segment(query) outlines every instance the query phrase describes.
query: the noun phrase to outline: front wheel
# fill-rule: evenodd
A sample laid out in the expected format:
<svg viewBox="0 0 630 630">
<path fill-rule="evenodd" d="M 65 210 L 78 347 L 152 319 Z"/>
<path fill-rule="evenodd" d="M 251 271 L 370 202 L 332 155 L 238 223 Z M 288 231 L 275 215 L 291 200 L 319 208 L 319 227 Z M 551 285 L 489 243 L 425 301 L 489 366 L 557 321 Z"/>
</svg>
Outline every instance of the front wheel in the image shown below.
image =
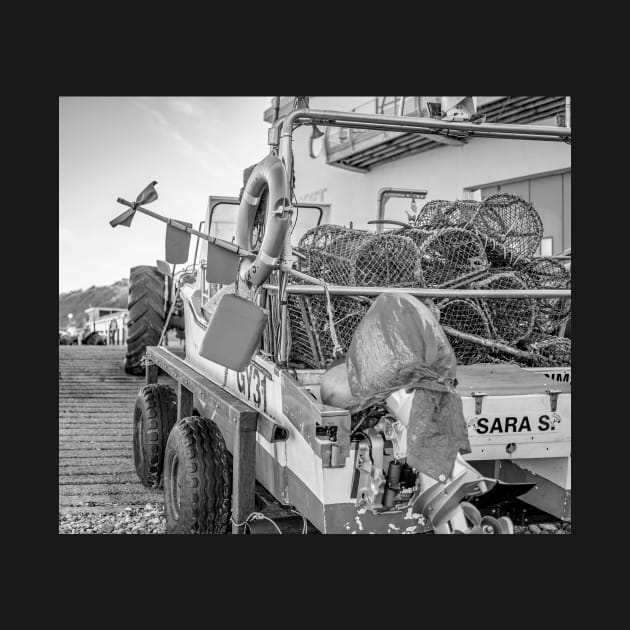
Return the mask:
<svg viewBox="0 0 630 630">
<path fill-rule="evenodd" d="M 228 462 L 228 452 L 222 435 L 215 423 L 208 419 L 194 416 L 179 420 L 171 431 L 166 445 L 163 482 L 167 532 L 172 533 L 196 533 L 223 534 L 227 532 L 231 513 L 231 474 Z"/>
</svg>

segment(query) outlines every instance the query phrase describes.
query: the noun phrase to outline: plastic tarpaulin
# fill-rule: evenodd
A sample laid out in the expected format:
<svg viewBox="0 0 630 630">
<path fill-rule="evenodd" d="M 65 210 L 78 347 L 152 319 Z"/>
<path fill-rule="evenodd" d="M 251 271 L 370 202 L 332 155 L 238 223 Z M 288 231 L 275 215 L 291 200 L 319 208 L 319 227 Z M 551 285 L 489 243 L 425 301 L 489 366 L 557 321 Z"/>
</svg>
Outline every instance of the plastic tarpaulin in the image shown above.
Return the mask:
<svg viewBox="0 0 630 630">
<path fill-rule="evenodd" d="M 350 388 L 353 398 L 351 411 L 357 411 L 385 398 L 389 393 L 402 388 L 415 390 L 407 436 L 408 452 L 407 463 L 435 479 L 450 474 L 458 451 L 466 453 L 471 451 L 460 395 L 455 392 L 456 358 L 445 334 L 431 310 L 417 298 L 401 293 L 380 295 L 373 303 L 354 333 L 346 360 Z"/>
</svg>

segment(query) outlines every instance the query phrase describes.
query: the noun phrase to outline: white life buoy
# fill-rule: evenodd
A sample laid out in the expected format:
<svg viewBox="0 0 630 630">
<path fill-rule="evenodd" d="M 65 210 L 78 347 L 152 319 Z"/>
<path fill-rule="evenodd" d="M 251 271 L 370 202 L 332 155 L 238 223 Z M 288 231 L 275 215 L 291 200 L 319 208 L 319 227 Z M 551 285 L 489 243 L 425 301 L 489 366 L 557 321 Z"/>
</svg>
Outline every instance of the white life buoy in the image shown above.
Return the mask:
<svg viewBox="0 0 630 630">
<path fill-rule="evenodd" d="M 236 233 L 236 244 L 247 251 L 252 249 L 252 238 L 255 218 L 265 185 L 268 187 L 268 205 L 265 220 L 265 228 L 262 243 L 256 257 L 247 257 L 242 260 L 239 275 L 249 288 L 255 288 L 263 284 L 272 272 L 283 247 L 291 215 L 281 211 L 290 206 L 287 175 L 283 164 L 277 156 L 267 155 L 253 170 L 244 189 L 237 216 Z"/>
</svg>

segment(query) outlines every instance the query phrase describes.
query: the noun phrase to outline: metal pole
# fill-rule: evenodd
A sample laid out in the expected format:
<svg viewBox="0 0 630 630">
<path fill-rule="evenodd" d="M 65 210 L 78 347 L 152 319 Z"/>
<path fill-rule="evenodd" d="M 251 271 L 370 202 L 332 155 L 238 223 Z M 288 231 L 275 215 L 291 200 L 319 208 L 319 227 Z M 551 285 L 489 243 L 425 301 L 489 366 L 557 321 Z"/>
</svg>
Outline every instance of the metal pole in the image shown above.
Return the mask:
<svg viewBox="0 0 630 630">
<path fill-rule="evenodd" d="M 135 210 L 148 215 L 167 224 L 171 225 L 185 232 L 203 239 L 222 248 L 243 256 L 254 256 L 256 254 L 245 249 L 216 237 L 209 236 L 178 221 L 159 214 L 142 207 L 138 205 Z M 130 207 L 134 207 L 134 204 L 122 198 L 118 198 L 117 202 Z"/>
<path fill-rule="evenodd" d="M 388 200 L 393 197 L 408 198 L 417 198 L 424 199 L 427 194 L 427 190 L 418 190 L 387 187 L 379 189 L 378 196 L 377 195 L 378 203 L 377 220 L 383 220 L 384 218 L 385 206 Z M 376 232 L 381 233 L 383 229 L 382 224 L 378 224 L 376 228 Z"/>
<path fill-rule="evenodd" d="M 352 129 L 373 130 L 390 131 L 402 133 L 415 133 L 426 137 L 447 138 L 461 143 L 471 137 L 486 137 L 510 139 L 549 141 L 559 141 L 564 139 L 551 135 L 515 133 L 497 133 L 485 130 L 477 130 L 464 132 L 459 131 L 455 133 L 442 133 L 432 128 L 428 128 L 398 124 L 394 125 L 390 124 L 389 125 L 380 123 L 374 124 L 345 122 L 341 125 L 336 121 L 318 121 L 317 124 L 321 126 L 337 126 Z M 298 124 L 307 124 L 301 122 Z"/>
<path fill-rule="evenodd" d="M 397 127 L 414 128 L 418 130 L 433 129 L 442 130 L 465 131 L 513 134 L 532 136 L 554 136 L 560 140 L 571 136 L 571 129 L 567 127 L 488 123 L 480 123 L 450 122 L 428 118 L 422 118 L 361 114 L 353 112 L 340 112 L 328 110 L 316 110 L 303 109 L 293 111 L 276 124 L 282 124 L 281 138 L 292 134 L 294 124 L 314 124 L 314 120 L 321 125 L 344 123 L 366 123 L 375 129 Z"/>
<path fill-rule="evenodd" d="M 431 298 L 469 298 L 530 299 L 534 298 L 543 299 L 557 298 L 564 299 L 571 299 L 571 289 L 508 290 L 487 289 L 450 289 L 428 288 L 366 287 L 353 287 L 338 285 L 328 285 L 328 292 L 332 295 L 367 296 L 376 296 L 382 294 L 404 293 L 418 297 Z M 319 284 L 310 286 L 303 285 L 287 284 L 286 291 L 290 294 L 325 294 L 325 288 Z M 292 270 L 290 274 L 312 282 L 311 277 Z M 279 289 L 275 285 L 265 284 L 262 287 L 273 291 Z"/>
</svg>

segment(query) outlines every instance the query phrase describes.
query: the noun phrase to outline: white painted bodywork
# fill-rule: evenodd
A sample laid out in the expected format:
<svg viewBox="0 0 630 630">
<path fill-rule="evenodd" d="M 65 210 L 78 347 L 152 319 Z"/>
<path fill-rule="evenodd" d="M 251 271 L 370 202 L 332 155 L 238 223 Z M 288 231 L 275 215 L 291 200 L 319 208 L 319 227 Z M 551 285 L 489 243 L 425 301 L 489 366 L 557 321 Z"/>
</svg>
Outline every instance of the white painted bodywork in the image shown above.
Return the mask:
<svg viewBox="0 0 630 630">
<path fill-rule="evenodd" d="M 245 372 L 241 374 L 198 356 L 206 325 L 195 313 L 190 300 L 195 286 L 189 284 L 182 287 L 185 308 L 186 328 L 186 361 L 218 385 L 286 429 L 290 435 L 286 442 L 271 443 L 258 433 L 257 442 L 277 463 L 290 469 L 324 505 L 354 502 L 350 495 L 353 477 L 356 445 L 352 443 L 350 453 L 343 467 L 324 468 L 321 459 L 302 435 L 283 412 L 281 374 L 275 365 L 256 355 L 252 361 L 253 371 L 249 393 L 243 386 Z M 549 396 L 542 393 L 538 395 L 518 396 L 486 396 L 483 401 L 483 415 L 492 418 L 518 414 L 520 421 L 527 414 L 532 431 L 510 432 L 482 436 L 473 426 L 476 417 L 474 399 L 469 396 L 462 396 L 465 419 L 469 422 L 469 431 L 472 453 L 465 455 L 466 460 L 513 460 L 529 470 L 562 482 L 562 475 L 553 472 L 570 459 L 571 417 L 570 394 L 559 394 L 556 413 L 559 419 L 553 431 L 542 431 L 537 421 L 542 416 L 551 416 Z M 322 370 L 304 371 L 300 370 L 300 382 L 318 398 Z M 266 397 L 256 396 L 256 382 L 264 374 L 266 382 Z M 272 485 L 270 479 L 258 479 L 268 488 Z M 506 449 L 509 444 L 516 444 L 516 449 L 510 454 Z M 288 504 L 289 498 L 283 493 L 278 499 Z M 212 410 L 202 409 L 202 413 L 211 415 Z M 556 464 L 545 464 L 551 457 Z M 566 479 L 560 485 L 566 487 Z"/>
</svg>

